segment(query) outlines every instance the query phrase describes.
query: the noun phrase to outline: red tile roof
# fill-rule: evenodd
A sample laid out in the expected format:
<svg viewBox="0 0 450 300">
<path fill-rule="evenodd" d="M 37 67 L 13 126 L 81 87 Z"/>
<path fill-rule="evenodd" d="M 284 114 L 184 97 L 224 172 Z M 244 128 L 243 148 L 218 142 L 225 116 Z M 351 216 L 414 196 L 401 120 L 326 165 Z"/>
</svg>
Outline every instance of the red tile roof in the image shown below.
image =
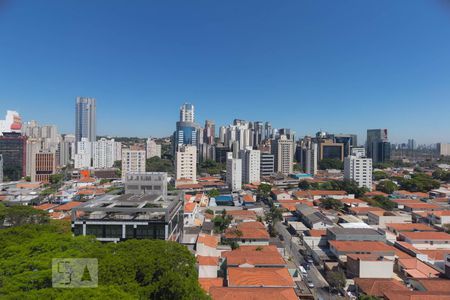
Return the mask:
<svg viewBox="0 0 450 300">
<path fill-rule="evenodd" d="M 247 264 L 260 266 L 265 265 L 285 265 L 286 263 L 278 251 L 277 247 L 273 245 L 267 246 L 247 246 L 243 245 L 238 248 L 232 251 L 227 251 L 222 253 L 222 257 L 226 258 L 228 265 L 238 266 L 243 264 Z"/>
<path fill-rule="evenodd" d="M 383 292 L 390 291 L 410 291 L 407 287 L 398 281 L 393 279 L 387 279 L 365 278 L 355 278 L 354 280 L 360 291 L 367 295 L 379 297 L 383 297 Z"/>
<path fill-rule="evenodd" d="M 53 209 L 56 211 L 70 211 L 70 210 L 83 204 L 83 202 L 73 201 L 72 201 L 65 204 L 59 206 Z"/>
<path fill-rule="evenodd" d="M 355 253 L 353 252 L 377 252 L 379 251 L 396 253 L 397 250 L 393 247 L 382 242 L 378 241 L 343 241 L 333 240 L 328 243 L 338 251 L 341 252 Z"/>
<path fill-rule="evenodd" d="M 306 232 L 309 236 L 314 237 L 326 236 L 327 234 L 327 233 L 326 229 L 311 229 Z"/>
<path fill-rule="evenodd" d="M 189 203 L 185 203 L 184 208 L 184 212 L 187 213 L 192 213 L 195 209 L 197 207 L 197 203 L 193 202 L 191 204 L 191 202 Z"/>
<path fill-rule="evenodd" d="M 398 261 L 399 265 L 403 268 L 408 275 L 409 277 L 416 278 L 421 278 L 438 277 L 440 273 L 439 271 L 429 266 L 416 258 L 400 258 Z"/>
<path fill-rule="evenodd" d="M 264 240 L 268 240 L 270 237 L 267 231 L 262 223 L 258 222 L 245 222 L 237 224 L 237 227 L 232 228 L 228 228 L 225 233 L 225 237 L 228 239 L 241 239 Z"/>
<path fill-rule="evenodd" d="M 200 243 L 212 248 L 216 248 L 219 242 L 219 241 L 218 237 L 210 235 L 204 234 L 200 234 L 198 238 L 197 243 Z"/>
<path fill-rule="evenodd" d="M 450 295 L 444 292 L 420 291 L 386 291 L 383 295 L 385 299 L 390 300 L 450 300 Z"/>
<path fill-rule="evenodd" d="M 392 229 L 399 232 L 406 231 L 435 231 L 437 230 L 427 224 L 421 223 L 387 223 L 385 224 L 388 229 Z"/>
<path fill-rule="evenodd" d="M 199 278 L 198 280 L 201 286 L 205 292 L 209 293 L 211 288 L 214 287 L 222 287 L 223 285 L 223 278 Z"/>
<path fill-rule="evenodd" d="M 294 287 L 295 285 L 293 280 L 287 268 L 228 268 L 228 286 L 231 287 Z"/>
<path fill-rule="evenodd" d="M 42 210 L 49 210 L 58 206 L 58 204 L 46 203 L 36 206 L 34 206 L 35 209 Z"/>
<path fill-rule="evenodd" d="M 357 215 L 363 214 L 367 214 L 368 212 L 379 211 L 385 211 L 384 209 L 377 207 L 372 207 L 368 206 L 370 207 L 351 207 L 349 210 L 353 213 Z"/>
<path fill-rule="evenodd" d="M 436 209 L 436 210 L 440 208 L 440 206 L 434 204 L 426 203 L 408 203 L 403 206 L 413 209 L 417 209 L 430 210 Z"/>
<path fill-rule="evenodd" d="M 368 192 L 363 195 L 369 197 L 374 196 L 383 196 L 387 197 L 389 195 L 380 191 L 371 191 L 373 192 Z"/>
<path fill-rule="evenodd" d="M 243 300 L 241 299 L 250 300 L 299 300 L 293 288 L 241 288 L 219 287 L 212 287 L 210 290 L 211 297 L 215 300 Z"/>
<path fill-rule="evenodd" d="M 218 257 L 206 256 L 200 256 L 200 255 L 196 257 L 199 265 L 210 266 L 217 266 L 218 264 Z"/>
<path fill-rule="evenodd" d="M 416 232 L 402 232 L 399 237 L 404 237 L 413 240 L 431 240 L 438 241 L 436 240 L 446 241 L 450 241 L 450 234 L 443 232 L 420 232 L 414 231 Z"/>
<path fill-rule="evenodd" d="M 450 280 L 448 279 L 419 279 L 417 280 L 427 291 L 438 292 L 445 292 L 450 294 Z"/>
</svg>

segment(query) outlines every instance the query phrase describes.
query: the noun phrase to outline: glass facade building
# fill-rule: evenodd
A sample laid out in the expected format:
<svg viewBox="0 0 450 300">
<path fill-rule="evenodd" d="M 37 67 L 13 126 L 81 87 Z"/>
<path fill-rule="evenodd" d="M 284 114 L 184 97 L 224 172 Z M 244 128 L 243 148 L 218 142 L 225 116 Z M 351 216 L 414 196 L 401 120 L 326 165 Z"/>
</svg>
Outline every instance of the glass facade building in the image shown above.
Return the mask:
<svg viewBox="0 0 450 300">
<path fill-rule="evenodd" d="M 5 133 L 0 138 L 0 153 L 3 158 L 3 172 L 4 178 L 6 177 L 10 180 L 14 181 L 18 180 L 26 175 L 26 145 L 27 137 L 23 136 L 19 133 Z"/>
</svg>

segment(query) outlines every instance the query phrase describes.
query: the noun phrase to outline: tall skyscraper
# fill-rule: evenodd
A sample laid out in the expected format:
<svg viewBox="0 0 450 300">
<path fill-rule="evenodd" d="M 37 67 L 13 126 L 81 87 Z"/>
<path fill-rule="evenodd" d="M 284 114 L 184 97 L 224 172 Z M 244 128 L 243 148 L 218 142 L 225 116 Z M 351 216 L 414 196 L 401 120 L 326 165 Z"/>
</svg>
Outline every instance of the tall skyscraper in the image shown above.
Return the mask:
<svg viewBox="0 0 450 300">
<path fill-rule="evenodd" d="M 11 132 L 4 132 L 2 137 L 0 135 L 0 153 L 3 157 L 3 171 L 4 177 L 8 177 L 8 179 L 14 181 L 18 180 L 22 177 L 26 176 L 26 143 L 27 137 L 23 136 L 19 133 Z"/>
<path fill-rule="evenodd" d="M 367 134 L 366 149 L 367 157 L 372 158 L 373 163 L 385 162 L 390 160 L 390 144 L 388 141 L 388 133 L 387 129 L 367 129 Z"/>
<path fill-rule="evenodd" d="M 215 125 L 214 121 L 208 120 L 206 120 L 205 123 L 203 138 L 205 143 L 209 145 L 211 145 L 215 144 Z"/>
<path fill-rule="evenodd" d="M 76 142 L 80 142 L 82 138 L 86 138 L 90 142 L 96 142 L 96 100 L 93 98 L 81 97 L 77 97 L 76 101 L 75 132 Z"/>
<path fill-rule="evenodd" d="M 195 123 L 194 105 L 186 103 L 181 106 L 180 111 L 180 120 L 176 124 L 176 131 L 174 132 L 173 145 L 174 155 L 182 145 L 191 145 L 198 146 L 198 134 L 200 127 L 199 125 Z"/>
<path fill-rule="evenodd" d="M 197 151 L 196 146 L 188 145 L 182 145 L 176 153 L 176 180 L 184 179 L 188 179 L 192 181 L 192 182 L 196 182 L 197 176 Z"/>
<path fill-rule="evenodd" d="M 293 162 L 294 144 L 293 140 L 289 139 L 284 135 L 280 135 L 279 138 L 273 141 L 272 150 L 273 155 L 274 153 L 275 163 L 275 171 L 284 175 L 290 175 L 293 171 Z"/>
<path fill-rule="evenodd" d="M 242 181 L 247 184 L 260 182 L 260 157 L 261 155 L 260 150 L 254 150 L 250 147 L 247 147 L 247 149 L 241 151 L 242 167 Z"/>
<path fill-rule="evenodd" d="M 318 144 L 313 141 L 311 137 L 306 137 L 301 140 L 299 147 L 297 149 L 298 154 L 297 159 L 299 161 L 302 168 L 305 173 L 315 175 L 318 169 Z"/>
<path fill-rule="evenodd" d="M 93 143 L 93 168 L 109 168 L 113 167 L 115 161 L 119 159 L 116 158 L 116 152 L 117 154 L 116 148 L 117 144 L 114 139 L 108 140 L 102 137 L 100 140 Z"/>
<path fill-rule="evenodd" d="M 184 103 L 180 108 L 180 121 L 183 122 L 195 122 L 195 116 L 194 109 L 194 105 L 193 105 L 189 103 Z"/>
</svg>

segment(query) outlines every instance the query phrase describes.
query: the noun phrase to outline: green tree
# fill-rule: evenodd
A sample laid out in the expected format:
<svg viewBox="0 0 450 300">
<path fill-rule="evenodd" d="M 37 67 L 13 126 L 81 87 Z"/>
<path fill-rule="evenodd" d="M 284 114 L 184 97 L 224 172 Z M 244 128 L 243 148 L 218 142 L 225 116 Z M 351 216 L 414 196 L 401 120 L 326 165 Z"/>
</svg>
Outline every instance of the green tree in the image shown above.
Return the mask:
<svg viewBox="0 0 450 300">
<path fill-rule="evenodd" d="M 386 179 L 389 177 L 387 173 L 383 171 L 374 171 L 373 174 L 373 179 L 377 181 L 379 180 Z"/>
<path fill-rule="evenodd" d="M 217 233 L 223 233 L 228 227 L 233 219 L 232 216 L 227 214 L 225 208 L 221 213 L 220 215 L 216 215 L 212 220 L 212 222 L 214 225 L 214 231 Z"/>
<path fill-rule="evenodd" d="M 53 174 L 49 176 L 49 182 L 53 185 L 54 185 L 58 184 L 62 182 L 64 178 L 64 175 L 62 174 Z"/>
<path fill-rule="evenodd" d="M 319 161 L 319 167 L 321 170 L 334 169 L 343 170 L 344 166 L 343 162 L 341 160 L 337 159 L 334 159 L 326 158 Z"/>
<path fill-rule="evenodd" d="M 25 176 L 24 179 L 25 181 L 30 182 L 31 182 L 31 177 L 29 176 Z"/>
<path fill-rule="evenodd" d="M 320 200 L 320 207 L 329 210 L 327 209 L 339 210 L 343 209 L 344 206 L 342 202 L 336 199 L 332 198 L 325 198 Z"/>
<path fill-rule="evenodd" d="M 214 198 L 218 197 L 220 194 L 220 193 L 217 189 L 213 189 L 209 191 L 208 190 L 207 194 L 209 197 Z"/>
<path fill-rule="evenodd" d="M 213 175 L 222 173 L 220 172 L 225 169 L 225 166 L 222 164 L 220 164 L 213 160 L 205 160 L 199 164 L 199 173 L 205 173 Z"/>
<path fill-rule="evenodd" d="M 396 208 L 397 207 L 396 203 L 392 201 L 388 198 L 380 195 L 378 195 L 374 197 L 366 200 L 370 205 L 382 208 L 386 210 L 390 211 Z"/>
<path fill-rule="evenodd" d="M 268 210 L 265 214 L 264 220 L 268 225 L 268 231 L 270 235 L 270 236 L 275 237 L 277 234 L 275 227 L 276 223 L 282 220 L 282 213 L 280 209 L 275 207 L 276 206 L 272 206 L 269 211 Z"/>
<path fill-rule="evenodd" d="M 326 279 L 330 286 L 330 288 L 339 290 L 345 287 L 346 282 L 346 278 L 345 275 L 342 270 L 337 270 L 339 271 L 330 271 L 326 273 Z"/>
<path fill-rule="evenodd" d="M 19 226 L 27 224 L 44 224 L 49 222 L 49 218 L 47 212 L 35 209 L 29 206 L 15 205 L 8 207 L 0 203 L 0 227 L 4 226 L 8 227 L 13 226 Z"/>
<path fill-rule="evenodd" d="M 400 188 L 411 192 L 428 192 L 433 189 L 436 189 L 440 187 L 440 182 L 434 179 L 430 176 L 426 174 L 422 173 L 415 173 L 417 174 L 412 174 L 410 179 L 401 178 L 400 177 L 398 181 L 400 185 Z"/>
<path fill-rule="evenodd" d="M 266 198 L 268 198 L 272 189 L 272 186 L 269 184 L 265 183 L 261 183 L 258 187 L 257 193 L 259 197 Z"/>
<path fill-rule="evenodd" d="M 302 190 L 307 190 L 311 189 L 312 186 L 311 185 L 309 182 L 310 181 L 305 180 L 301 180 L 298 185 L 298 187 Z"/>
<path fill-rule="evenodd" d="M 173 174 L 174 172 L 174 167 L 172 163 L 172 161 L 166 159 L 162 159 L 159 157 L 153 157 L 151 158 L 146 160 L 146 171 L 149 172 L 165 172 Z"/>
<path fill-rule="evenodd" d="M 377 184 L 376 189 L 378 191 L 380 191 L 387 194 L 391 194 L 398 190 L 398 187 L 393 181 L 389 180 L 383 180 Z"/>
</svg>

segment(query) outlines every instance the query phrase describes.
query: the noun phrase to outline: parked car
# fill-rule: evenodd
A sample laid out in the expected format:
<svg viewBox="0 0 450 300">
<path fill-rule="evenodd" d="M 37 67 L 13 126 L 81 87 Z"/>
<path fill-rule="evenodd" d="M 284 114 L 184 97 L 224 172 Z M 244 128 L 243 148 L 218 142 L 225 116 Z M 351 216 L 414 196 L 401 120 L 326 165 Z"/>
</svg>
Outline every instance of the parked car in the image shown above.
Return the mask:
<svg viewBox="0 0 450 300">
<path fill-rule="evenodd" d="M 310 288 L 314 288 L 314 283 L 310 280 L 307 281 L 307 286 Z"/>
<path fill-rule="evenodd" d="M 307 262 L 311 264 L 315 263 L 314 262 L 314 261 L 311 256 L 307 256 L 306 259 Z"/>
</svg>

